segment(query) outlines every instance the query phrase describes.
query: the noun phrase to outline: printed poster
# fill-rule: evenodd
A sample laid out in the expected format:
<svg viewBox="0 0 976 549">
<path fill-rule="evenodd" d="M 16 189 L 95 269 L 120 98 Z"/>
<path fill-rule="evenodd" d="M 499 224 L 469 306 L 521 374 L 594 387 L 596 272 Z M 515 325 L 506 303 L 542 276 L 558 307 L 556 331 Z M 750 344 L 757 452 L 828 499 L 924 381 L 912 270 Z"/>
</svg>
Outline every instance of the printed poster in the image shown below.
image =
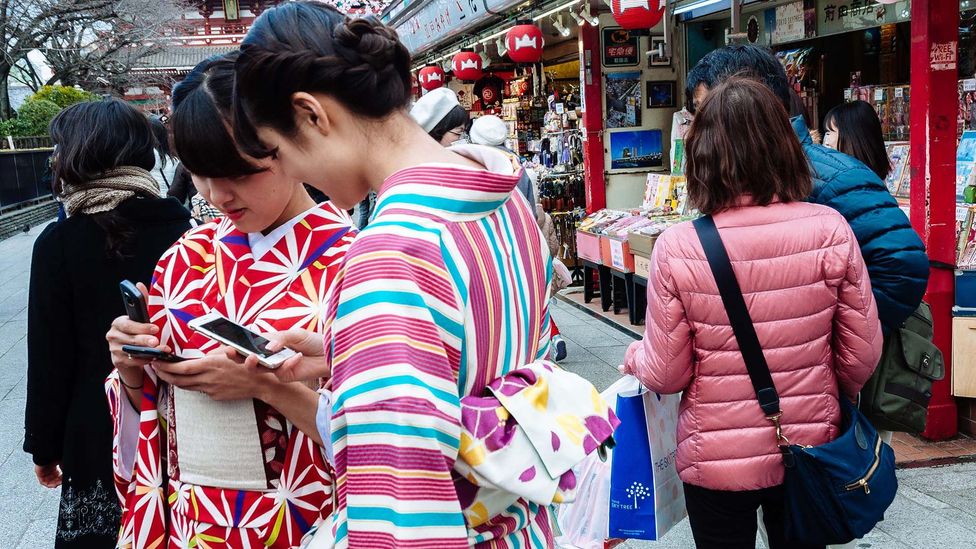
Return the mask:
<svg viewBox="0 0 976 549">
<path fill-rule="evenodd" d="M 625 72 L 614 72 L 606 74 L 607 82 L 606 87 L 607 129 L 636 127 L 640 126 L 642 110 L 641 73 L 637 71 L 629 71 Z"/>
</svg>

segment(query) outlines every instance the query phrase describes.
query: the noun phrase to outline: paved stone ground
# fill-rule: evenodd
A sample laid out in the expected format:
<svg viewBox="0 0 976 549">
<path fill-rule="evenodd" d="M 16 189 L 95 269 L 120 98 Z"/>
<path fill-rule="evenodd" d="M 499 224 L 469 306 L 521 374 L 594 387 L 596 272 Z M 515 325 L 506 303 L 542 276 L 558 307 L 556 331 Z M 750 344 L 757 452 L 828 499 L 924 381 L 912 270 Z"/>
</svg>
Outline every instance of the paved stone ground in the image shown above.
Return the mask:
<svg viewBox="0 0 976 549">
<path fill-rule="evenodd" d="M 26 377 L 26 313 L 29 264 L 33 241 L 42 228 L 38 227 L 26 235 L 18 235 L 0 242 L 0 549 L 41 549 L 53 547 L 59 492 L 42 488 L 34 479 L 30 457 L 22 452 Z M 901 485 L 899 494 L 884 523 L 874 532 L 856 544 L 857 548 L 910 549 L 968 549 L 976 546 L 976 463 L 944 467 L 898 471 Z M 562 365 L 589 379 L 602 391 L 618 378 L 616 366 L 622 361 L 626 347 L 632 338 L 561 302 L 555 308 L 553 314 L 568 343 L 569 356 Z M 688 524 L 685 520 L 658 542 L 628 542 L 627 548 L 691 548 L 693 544 Z"/>
<path fill-rule="evenodd" d="M 900 486 L 898 496 L 887 514 L 887 519 L 874 531 L 850 547 L 889 549 L 970 549 L 976 546 L 976 462 L 942 467 L 898 470 Z M 564 302 L 558 302 L 552 314 L 568 344 L 569 355 L 561 365 L 589 379 L 602 391 L 619 377 L 616 366 L 622 362 L 627 345 L 635 339 Z M 630 541 L 622 547 L 637 548 L 685 549 L 695 547 L 689 525 L 686 519 L 657 542 Z"/>
</svg>

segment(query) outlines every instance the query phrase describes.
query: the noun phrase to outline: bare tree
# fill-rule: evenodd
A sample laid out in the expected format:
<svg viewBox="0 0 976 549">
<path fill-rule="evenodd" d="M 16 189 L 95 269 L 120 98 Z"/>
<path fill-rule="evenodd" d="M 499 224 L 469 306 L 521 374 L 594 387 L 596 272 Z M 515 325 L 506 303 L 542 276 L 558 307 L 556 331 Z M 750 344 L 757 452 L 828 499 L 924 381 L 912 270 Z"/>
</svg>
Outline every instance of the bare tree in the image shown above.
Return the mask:
<svg viewBox="0 0 976 549">
<path fill-rule="evenodd" d="M 44 85 L 44 80 L 38 67 L 25 55 L 19 62 L 15 64 L 10 74 L 10 78 L 25 85 L 35 92 Z"/>
<path fill-rule="evenodd" d="M 85 21 L 104 20 L 111 18 L 115 6 L 120 0 L 0 0 L 0 119 L 9 118 L 12 114 L 8 91 L 8 79 L 15 66 L 22 64 L 30 51 L 43 48 L 51 38 L 69 30 L 72 26 Z"/>
<path fill-rule="evenodd" d="M 187 6 L 187 0 L 115 0 L 110 17 L 96 20 L 78 21 L 69 26 L 67 30 L 51 37 L 47 45 L 41 49 L 53 73 L 46 83 L 50 84 L 58 82 L 64 85 L 79 85 L 86 88 L 93 88 L 97 81 L 109 81 L 114 88 L 125 88 L 131 70 L 140 60 L 162 49 L 161 39 L 168 34 L 179 34 L 182 29 L 181 15 Z"/>
</svg>

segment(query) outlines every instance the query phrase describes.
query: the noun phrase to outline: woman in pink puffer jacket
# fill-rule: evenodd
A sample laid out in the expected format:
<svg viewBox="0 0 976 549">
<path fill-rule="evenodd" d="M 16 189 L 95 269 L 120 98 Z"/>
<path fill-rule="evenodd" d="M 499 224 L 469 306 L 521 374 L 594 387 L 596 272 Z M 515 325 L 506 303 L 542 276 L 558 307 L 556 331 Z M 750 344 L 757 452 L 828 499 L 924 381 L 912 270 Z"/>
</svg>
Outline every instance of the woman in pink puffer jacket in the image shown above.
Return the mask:
<svg viewBox="0 0 976 549">
<path fill-rule="evenodd" d="M 875 367 L 881 354 L 881 328 L 867 273 L 856 238 L 842 216 L 830 208 L 803 202 L 812 185 L 805 156 L 780 103 L 762 83 L 735 77 L 712 91 L 696 116 L 687 141 L 689 199 L 704 214 L 713 215 L 741 287 L 781 401 L 783 433 L 793 444 L 818 445 L 837 438 L 841 420 L 839 398 L 854 398 Z M 773 425 L 761 411 L 715 282 L 692 223 L 682 223 L 661 234 L 655 246 L 648 289 L 647 335 L 628 349 L 624 368 L 653 392 L 683 394 L 679 415 L 677 467 L 685 486 L 688 513 L 698 547 L 755 547 L 756 509 L 762 505 L 772 548 L 784 547 L 782 513 L 784 468 Z"/>
</svg>

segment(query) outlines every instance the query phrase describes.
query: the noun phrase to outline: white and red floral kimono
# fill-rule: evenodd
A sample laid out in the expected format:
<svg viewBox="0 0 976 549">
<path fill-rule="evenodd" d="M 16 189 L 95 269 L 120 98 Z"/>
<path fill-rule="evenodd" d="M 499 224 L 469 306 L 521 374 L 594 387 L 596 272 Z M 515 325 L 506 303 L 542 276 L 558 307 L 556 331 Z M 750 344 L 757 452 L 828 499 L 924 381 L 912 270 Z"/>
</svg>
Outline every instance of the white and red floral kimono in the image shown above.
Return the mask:
<svg viewBox="0 0 976 549">
<path fill-rule="evenodd" d="M 333 511 L 332 476 L 322 448 L 288 422 L 282 414 L 259 400 L 216 402 L 204 394 L 168 386 L 147 368 L 141 410 L 138 416 L 120 388 L 117 372 L 107 379 L 107 391 L 115 424 L 114 470 L 124 513 L 118 547 L 130 548 L 185 547 L 217 548 L 298 547 L 303 534 Z M 225 219 L 190 230 L 162 257 L 155 271 L 149 301 L 150 320 L 160 327 L 161 341 L 183 357 L 200 357 L 219 344 L 188 328 L 188 321 L 215 310 L 258 333 L 296 328 L 323 331 L 326 295 L 354 234 L 348 216 L 326 201 L 265 236 L 243 234 Z"/>
</svg>

